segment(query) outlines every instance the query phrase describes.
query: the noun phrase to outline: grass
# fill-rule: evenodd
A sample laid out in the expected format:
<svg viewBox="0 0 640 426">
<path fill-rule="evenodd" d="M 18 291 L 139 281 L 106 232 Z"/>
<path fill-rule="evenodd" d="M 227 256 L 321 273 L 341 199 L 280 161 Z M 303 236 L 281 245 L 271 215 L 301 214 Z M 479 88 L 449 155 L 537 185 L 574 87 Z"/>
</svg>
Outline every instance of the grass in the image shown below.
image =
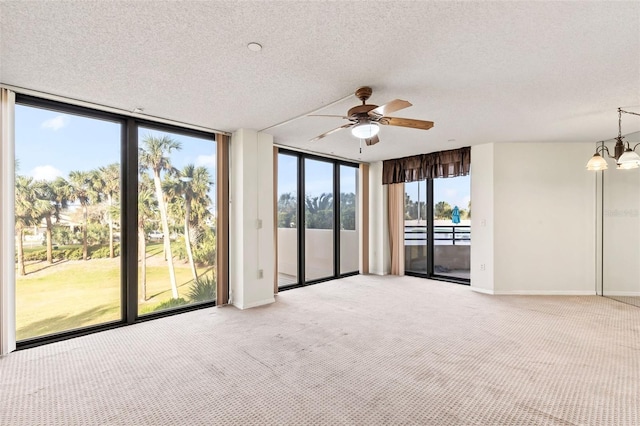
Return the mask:
<svg viewBox="0 0 640 426">
<path fill-rule="evenodd" d="M 26 265 L 27 276 L 17 277 L 16 296 L 16 305 L 17 339 L 20 340 L 112 321 L 119 321 L 121 317 L 121 296 L 120 257 L 112 259 L 96 259 L 85 261 L 61 261 L 50 265 L 46 262 L 31 262 Z M 162 243 L 148 245 L 147 254 L 147 300 L 139 303 L 139 314 L 151 313 L 158 305 L 172 298 L 167 265 L 163 258 Z M 180 297 L 186 297 L 189 287 L 193 280 L 190 272 L 189 265 L 179 260 L 173 260 Z M 199 270 L 200 275 L 206 270 Z"/>
</svg>

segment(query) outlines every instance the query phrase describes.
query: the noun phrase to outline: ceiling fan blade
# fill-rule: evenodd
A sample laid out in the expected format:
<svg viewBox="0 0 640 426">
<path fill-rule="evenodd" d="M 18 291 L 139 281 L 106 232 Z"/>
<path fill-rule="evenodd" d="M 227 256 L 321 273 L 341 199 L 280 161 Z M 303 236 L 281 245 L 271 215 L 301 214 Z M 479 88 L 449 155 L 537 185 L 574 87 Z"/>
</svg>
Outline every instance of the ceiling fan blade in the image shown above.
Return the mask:
<svg viewBox="0 0 640 426">
<path fill-rule="evenodd" d="M 375 135 L 375 136 L 369 139 L 365 139 L 365 142 L 367 146 L 371 146 L 376 144 L 380 141 L 378 135 Z"/>
<path fill-rule="evenodd" d="M 406 127 L 418 129 L 427 130 L 433 127 L 434 123 L 430 121 L 419 120 L 394 117 L 382 117 L 378 122 L 384 125 L 388 125 Z"/>
<path fill-rule="evenodd" d="M 325 115 L 311 114 L 306 116 L 311 117 L 329 117 L 338 118 L 349 119 L 349 117 L 338 115 Z"/>
<path fill-rule="evenodd" d="M 399 110 L 412 106 L 410 102 L 400 99 L 396 99 L 388 103 L 380 106 L 368 112 L 369 115 L 375 117 L 381 117 Z"/>
<path fill-rule="evenodd" d="M 349 123 L 334 129 L 328 131 L 322 134 L 317 136 L 314 138 L 309 141 L 313 142 L 323 138 L 329 135 L 345 128 L 351 127 L 354 124 L 350 123 Z"/>
</svg>

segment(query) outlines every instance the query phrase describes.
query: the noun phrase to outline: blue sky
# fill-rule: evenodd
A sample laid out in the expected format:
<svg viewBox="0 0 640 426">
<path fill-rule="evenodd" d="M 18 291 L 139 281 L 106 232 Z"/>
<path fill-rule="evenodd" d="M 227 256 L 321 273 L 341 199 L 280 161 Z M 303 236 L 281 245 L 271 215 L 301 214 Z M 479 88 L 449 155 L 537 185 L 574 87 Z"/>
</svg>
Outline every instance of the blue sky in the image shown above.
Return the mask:
<svg viewBox="0 0 640 426">
<path fill-rule="evenodd" d="M 470 198 L 470 180 L 469 176 L 440 179 L 434 180 L 434 202 L 445 201 L 453 206 L 457 205 L 460 209 L 467 209 Z M 307 175 L 305 184 L 308 195 L 316 196 L 324 192 L 331 192 L 332 184 L 331 164 L 312 160 L 307 160 L 305 164 L 305 174 Z M 278 195 L 289 192 L 296 193 L 296 157 L 288 155 L 280 155 L 278 169 Z M 341 167 L 341 192 L 355 192 L 354 168 Z M 418 182 L 405 184 L 405 190 L 414 201 L 418 201 Z M 425 201 L 425 182 L 420 182 L 420 200 Z"/>
<path fill-rule="evenodd" d="M 22 105 L 16 105 L 15 122 L 15 154 L 19 162 L 18 174 L 31 176 L 37 179 L 52 180 L 59 176 L 67 178 L 70 171 L 77 170 L 90 170 L 113 163 L 120 163 L 121 135 L 121 128 L 119 123 L 90 118 Z M 171 137 L 182 143 L 182 150 L 171 152 L 171 159 L 173 166 L 179 169 L 190 163 L 207 167 L 211 175 L 215 180 L 215 142 L 208 140 L 169 133 Z M 168 134 L 141 127 L 139 131 L 140 146 L 145 135 L 160 136 Z M 215 186 L 210 195 L 215 201 Z"/>
<path fill-rule="evenodd" d="M 16 105 L 15 152 L 19 162 L 19 174 L 32 176 L 37 179 L 53 180 L 58 176 L 67 177 L 71 170 L 90 170 L 113 163 L 120 163 L 120 123 L 111 122 L 22 105 Z M 182 143 L 182 149 L 171 154 L 172 165 L 180 169 L 190 163 L 208 168 L 211 176 L 215 177 L 215 143 L 208 140 L 175 134 L 169 135 Z M 455 178 L 437 179 L 434 185 L 434 202 L 445 201 L 466 209 L 470 196 L 470 185 L 469 176 Z M 333 178 L 331 163 L 307 159 L 305 163 L 307 194 L 317 196 L 325 192 L 331 192 Z M 296 191 L 296 157 L 281 154 L 278 167 L 279 183 L 278 194 Z M 341 178 L 341 192 L 355 192 L 354 168 L 341 166 L 340 170 Z M 160 136 L 166 133 L 140 127 L 139 132 L 140 141 L 145 135 Z M 406 185 L 406 190 L 413 200 L 418 200 L 417 184 Z M 215 200 L 215 186 L 211 195 Z"/>
</svg>

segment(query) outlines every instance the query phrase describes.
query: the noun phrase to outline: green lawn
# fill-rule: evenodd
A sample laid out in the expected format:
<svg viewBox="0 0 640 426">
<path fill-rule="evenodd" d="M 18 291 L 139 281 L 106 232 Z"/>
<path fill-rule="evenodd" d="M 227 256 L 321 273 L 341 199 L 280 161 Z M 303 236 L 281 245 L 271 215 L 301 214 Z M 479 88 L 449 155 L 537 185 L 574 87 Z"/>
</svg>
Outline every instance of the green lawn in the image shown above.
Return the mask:
<svg viewBox="0 0 640 426">
<path fill-rule="evenodd" d="M 120 257 L 113 259 L 96 259 L 85 261 L 60 261 L 51 265 L 46 262 L 33 262 L 26 265 L 27 276 L 17 277 L 16 302 L 17 340 L 113 321 L 120 321 L 121 315 Z M 171 292 L 167 265 L 162 256 L 162 244 L 150 244 L 147 251 L 147 300 L 139 303 L 139 314 L 151 312 L 155 307 L 171 298 Z M 174 263 L 180 297 L 185 297 L 193 280 L 187 263 L 176 259 Z M 198 268 L 199 275 L 204 273 L 206 269 Z"/>
</svg>

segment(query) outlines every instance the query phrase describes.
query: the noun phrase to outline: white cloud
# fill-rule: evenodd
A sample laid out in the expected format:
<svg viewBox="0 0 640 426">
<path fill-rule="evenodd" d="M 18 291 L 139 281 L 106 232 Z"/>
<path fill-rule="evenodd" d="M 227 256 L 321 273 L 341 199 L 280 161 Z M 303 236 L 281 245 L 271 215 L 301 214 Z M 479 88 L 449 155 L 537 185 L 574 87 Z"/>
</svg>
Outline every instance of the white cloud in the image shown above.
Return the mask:
<svg viewBox="0 0 640 426">
<path fill-rule="evenodd" d="M 448 199 L 452 199 L 457 197 L 458 193 L 458 190 L 456 189 L 450 188 L 445 190 L 445 194 Z"/>
<path fill-rule="evenodd" d="M 464 196 L 460 203 L 459 208 L 463 209 L 467 209 L 468 205 L 470 201 L 470 197 L 471 196 L 468 195 Z"/>
<path fill-rule="evenodd" d="M 67 116 L 61 115 L 59 115 L 55 117 L 44 121 L 41 125 L 41 127 L 51 129 L 55 131 L 56 131 L 64 127 L 68 124 L 69 120 Z"/>
<path fill-rule="evenodd" d="M 214 154 L 210 155 L 199 155 L 196 160 L 196 166 L 215 167 L 216 163 L 216 156 L 217 155 Z"/>
<path fill-rule="evenodd" d="M 43 180 L 52 181 L 56 178 L 64 175 L 61 171 L 54 167 L 50 165 L 45 165 L 43 166 L 38 166 L 31 170 L 32 171 L 28 174 L 36 180 Z"/>
</svg>

